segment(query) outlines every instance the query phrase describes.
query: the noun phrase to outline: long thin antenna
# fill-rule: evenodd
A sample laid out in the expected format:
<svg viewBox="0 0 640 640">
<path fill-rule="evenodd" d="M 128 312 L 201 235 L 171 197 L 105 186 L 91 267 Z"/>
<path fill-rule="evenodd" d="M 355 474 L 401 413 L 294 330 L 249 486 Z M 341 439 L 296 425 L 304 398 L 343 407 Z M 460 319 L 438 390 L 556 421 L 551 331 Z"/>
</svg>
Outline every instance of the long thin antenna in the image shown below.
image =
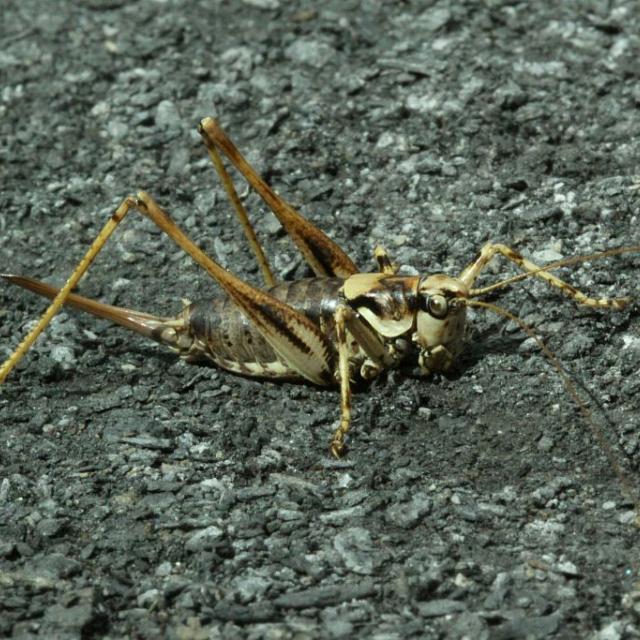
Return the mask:
<svg viewBox="0 0 640 640">
<path fill-rule="evenodd" d="M 547 358 L 559 375 L 567 391 L 579 409 L 583 417 L 589 426 L 599 446 L 604 452 L 608 462 L 621 484 L 624 494 L 633 503 L 636 514 L 635 525 L 640 528 L 640 494 L 633 486 L 613 453 L 611 446 L 601 428 L 596 425 L 592 413 L 580 396 L 574 383 L 569 376 L 560 360 L 546 344 L 533 330 L 517 316 L 499 306 L 483 301 L 466 299 L 465 304 L 472 307 L 485 308 L 516 323 L 524 333 L 534 340 L 541 351 Z"/>
</svg>

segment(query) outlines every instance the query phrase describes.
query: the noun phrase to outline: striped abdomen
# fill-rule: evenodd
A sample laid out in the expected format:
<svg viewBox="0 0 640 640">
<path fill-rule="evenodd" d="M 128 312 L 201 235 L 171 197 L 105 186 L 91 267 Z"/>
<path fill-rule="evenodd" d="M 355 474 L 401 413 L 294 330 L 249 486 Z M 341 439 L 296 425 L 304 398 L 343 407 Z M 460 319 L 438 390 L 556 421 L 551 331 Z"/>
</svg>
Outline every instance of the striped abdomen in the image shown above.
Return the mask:
<svg viewBox="0 0 640 640">
<path fill-rule="evenodd" d="M 244 375 L 265 378 L 284 378 L 292 380 L 304 380 L 299 373 L 287 366 L 257 330 L 247 319 L 230 298 L 223 295 L 215 299 L 195 302 L 187 308 L 188 320 L 188 332 L 194 343 L 188 357 L 192 359 L 204 358 L 212 361 L 222 368 Z M 344 281 L 336 278 L 312 278 L 291 282 L 284 282 L 268 290 L 271 295 L 303 314 L 317 325 L 331 344 L 335 344 L 335 328 L 333 315 L 338 301 L 338 292 Z M 335 352 L 332 357 L 337 360 Z"/>
</svg>

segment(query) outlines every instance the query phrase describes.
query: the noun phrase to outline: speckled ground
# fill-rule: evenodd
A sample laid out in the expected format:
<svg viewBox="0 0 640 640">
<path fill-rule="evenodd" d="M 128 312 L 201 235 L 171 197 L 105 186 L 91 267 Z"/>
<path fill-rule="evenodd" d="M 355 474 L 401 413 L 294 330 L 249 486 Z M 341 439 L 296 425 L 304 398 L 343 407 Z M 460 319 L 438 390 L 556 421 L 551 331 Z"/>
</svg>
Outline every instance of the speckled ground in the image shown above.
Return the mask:
<svg viewBox="0 0 640 640">
<path fill-rule="evenodd" d="M 639 483 L 640 321 L 637 302 L 621 314 L 584 310 L 540 283 L 526 282 L 492 299 L 534 326 L 565 365 L 594 417 L 586 421 L 549 363 L 516 327 L 491 314 L 474 313 L 468 349 L 452 375 L 425 382 L 392 373 L 357 394 L 349 456 L 337 464 L 327 457 L 327 443 L 340 410 L 336 392 L 298 385 L 260 383 L 182 361 L 137 337 L 75 312 L 60 314 L 0 391 L 0 635 L 18 638 L 492 638 L 592 638 L 610 640 L 640 637 L 640 549 L 632 499 L 612 467 L 619 464 L 633 493 Z M 122 197 L 141 188 L 148 189 L 213 256 L 253 283 L 260 279 L 194 127 L 202 116 L 215 115 L 269 182 L 340 243 L 364 269 L 372 268 L 371 247 L 382 241 L 397 260 L 426 272 L 459 273 L 488 239 L 504 242 L 541 261 L 640 243 L 640 196 L 630 188 L 638 172 L 640 12 L 634 2 L 564 2 L 559 9 L 523 2 L 358 2 L 208 1 L 98 0 L 45 6 L 36 0 L 6 1 L 0 31 L 0 270 L 31 275 L 60 285 Z M 133 217 L 124 224 L 79 288 L 83 295 L 162 314 L 178 311 L 181 299 L 213 295 L 216 287 L 147 222 Z M 574 285 L 596 295 L 640 295 L 637 254 L 577 266 L 561 273 Z M 0 358 L 7 356 L 44 306 L 32 294 L 0 285 Z M 280 276 L 294 279 L 307 273 L 296 251 L 253 195 L 246 200 Z M 499 261 L 484 281 L 514 272 Z"/>
</svg>

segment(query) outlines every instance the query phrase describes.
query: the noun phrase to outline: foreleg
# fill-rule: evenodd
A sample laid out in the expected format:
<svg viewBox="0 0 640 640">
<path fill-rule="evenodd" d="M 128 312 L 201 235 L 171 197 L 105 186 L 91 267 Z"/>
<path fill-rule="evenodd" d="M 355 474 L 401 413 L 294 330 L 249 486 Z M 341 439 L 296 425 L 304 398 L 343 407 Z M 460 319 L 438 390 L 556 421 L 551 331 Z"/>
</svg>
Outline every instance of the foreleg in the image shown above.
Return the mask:
<svg viewBox="0 0 640 640">
<path fill-rule="evenodd" d="M 482 271 L 494 256 L 500 254 L 532 276 L 546 281 L 550 285 L 559 289 L 564 293 L 581 304 L 592 307 L 620 309 L 624 308 L 629 302 L 629 298 L 595 298 L 589 297 L 571 285 L 539 266 L 523 257 L 519 253 L 503 244 L 488 243 L 484 245 L 479 255 L 474 262 L 464 269 L 459 278 L 471 288 Z M 470 290 L 469 297 L 475 297 L 483 294 L 490 290 L 497 288 L 497 284 L 484 288 Z"/>
</svg>

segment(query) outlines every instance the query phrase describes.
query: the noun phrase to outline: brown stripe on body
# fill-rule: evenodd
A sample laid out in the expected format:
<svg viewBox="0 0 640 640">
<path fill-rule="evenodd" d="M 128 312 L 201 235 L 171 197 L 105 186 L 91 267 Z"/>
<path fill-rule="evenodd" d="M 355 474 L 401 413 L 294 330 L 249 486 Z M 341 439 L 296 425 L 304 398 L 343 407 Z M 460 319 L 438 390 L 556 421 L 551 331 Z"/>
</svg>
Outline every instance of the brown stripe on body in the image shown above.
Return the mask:
<svg viewBox="0 0 640 640">
<path fill-rule="evenodd" d="M 199 346 L 198 353 L 190 356 L 200 355 L 212 361 L 221 367 L 244 375 L 263 378 L 281 378 L 293 380 L 303 380 L 301 375 L 283 362 L 266 340 L 229 297 L 222 295 L 218 298 L 195 302 L 189 307 L 191 335 Z M 303 314 L 320 328 L 321 332 L 334 344 L 335 330 L 333 315 L 338 299 L 338 291 L 344 281 L 336 278 L 312 278 L 298 281 L 281 283 L 268 290 L 270 294 Z"/>
</svg>

